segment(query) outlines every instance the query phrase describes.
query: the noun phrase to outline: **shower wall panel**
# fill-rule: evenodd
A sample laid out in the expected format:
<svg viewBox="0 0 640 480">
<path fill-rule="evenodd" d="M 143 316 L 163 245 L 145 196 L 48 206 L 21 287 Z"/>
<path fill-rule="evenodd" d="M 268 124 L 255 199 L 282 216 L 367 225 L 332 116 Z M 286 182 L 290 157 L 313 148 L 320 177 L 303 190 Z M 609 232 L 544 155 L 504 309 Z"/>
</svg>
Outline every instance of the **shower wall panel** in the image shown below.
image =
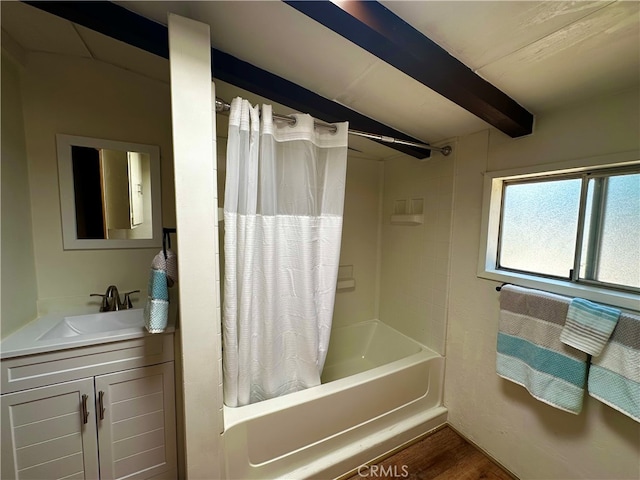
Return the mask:
<svg viewBox="0 0 640 480">
<path fill-rule="evenodd" d="M 346 266 L 353 266 L 352 272 L 356 288 L 337 291 L 335 303 L 334 314 L 334 326 L 343 326 L 376 318 L 378 314 L 376 310 L 377 282 L 379 271 L 378 251 L 379 247 L 379 224 L 383 163 L 376 161 L 349 156 L 348 160 L 340 264 Z"/>
<path fill-rule="evenodd" d="M 448 158 L 435 153 L 429 160 L 422 162 L 406 156 L 385 161 L 384 180 L 384 195 L 382 217 L 382 234 L 380 320 L 443 355 L 444 353 L 449 275 L 453 187 L 455 150 Z M 422 214 L 423 224 L 391 224 L 391 216 L 398 213 L 411 214 Z"/>
</svg>

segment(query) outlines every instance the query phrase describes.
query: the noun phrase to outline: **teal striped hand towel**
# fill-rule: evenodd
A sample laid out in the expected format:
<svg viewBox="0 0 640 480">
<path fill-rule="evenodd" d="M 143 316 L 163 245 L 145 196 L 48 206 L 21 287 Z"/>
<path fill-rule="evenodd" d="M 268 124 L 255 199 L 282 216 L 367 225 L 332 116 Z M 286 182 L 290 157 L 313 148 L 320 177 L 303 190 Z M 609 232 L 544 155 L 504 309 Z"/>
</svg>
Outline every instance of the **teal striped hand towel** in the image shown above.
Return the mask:
<svg viewBox="0 0 640 480">
<path fill-rule="evenodd" d="M 501 289 L 496 371 L 499 376 L 525 387 L 534 398 L 565 411 L 576 414 L 581 411 L 586 384 L 587 370 L 587 354 L 564 344 L 559 340 L 571 299 L 549 293 L 505 284 Z"/>
<path fill-rule="evenodd" d="M 168 250 L 165 258 L 165 251 L 160 251 L 154 258 L 151 266 L 148 287 L 148 293 L 147 300 L 144 311 L 145 327 L 149 333 L 160 333 L 164 332 L 168 324 L 169 308 L 169 294 L 168 287 L 172 285 L 177 277 L 177 264 L 174 253 Z"/>
<path fill-rule="evenodd" d="M 595 357 L 599 355 L 612 333 L 618 321 L 620 310 L 599 304 L 580 298 L 576 298 L 571 301 L 567 313 L 566 321 L 560 337 L 562 342 Z"/>
<path fill-rule="evenodd" d="M 609 341 L 600 355 L 592 360 L 588 378 L 588 391 L 591 396 L 632 418 L 640 423 L 640 316 L 627 313 L 622 313 Z"/>
</svg>

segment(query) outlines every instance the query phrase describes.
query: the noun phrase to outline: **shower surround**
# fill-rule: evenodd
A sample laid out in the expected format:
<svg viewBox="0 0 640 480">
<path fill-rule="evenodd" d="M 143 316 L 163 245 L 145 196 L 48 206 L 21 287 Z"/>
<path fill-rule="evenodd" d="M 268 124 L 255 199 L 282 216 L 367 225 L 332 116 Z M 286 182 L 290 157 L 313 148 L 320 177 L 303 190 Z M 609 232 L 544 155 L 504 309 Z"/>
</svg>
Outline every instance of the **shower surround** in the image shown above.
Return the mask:
<svg viewBox="0 0 640 480">
<path fill-rule="evenodd" d="M 335 477 L 356 469 L 359 465 L 400 446 L 446 422 L 447 410 L 442 403 L 449 249 L 455 152 L 447 158 L 436 155 L 426 163 L 405 157 L 379 162 L 350 156 L 348 162 L 340 265 L 353 265 L 355 289 L 337 293 L 330 346 L 320 386 L 240 408 L 223 407 L 225 429 L 222 437 L 225 475 L 229 478 L 286 478 Z M 396 199 L 423 198 L 425 224 L 416 226 L 391 226 L 390 219 Z"/>
</svg>

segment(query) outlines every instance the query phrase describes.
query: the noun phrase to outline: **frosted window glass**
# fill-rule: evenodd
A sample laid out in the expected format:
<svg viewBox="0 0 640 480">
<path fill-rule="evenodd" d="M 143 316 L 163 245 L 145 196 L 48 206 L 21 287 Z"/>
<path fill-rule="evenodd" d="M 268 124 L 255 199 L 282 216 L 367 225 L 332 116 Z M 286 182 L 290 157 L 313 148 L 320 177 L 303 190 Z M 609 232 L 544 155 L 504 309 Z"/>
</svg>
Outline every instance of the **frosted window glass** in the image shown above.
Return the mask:
<svg viewBox="0 0 640 480">
<path fill-rule="evenodd" d="M 564 179 L 560 180 L 507 185 L 504 190 L 499 259 L 500 267 L 540 274 L 568 278 L 574 262 L 574 256 L 580 198 L 581 179 Z"/>
<path fill-rule="evenodd" d="M 609 177 L 607 181 L 606 198 L 604 205 L 602 228 L 597 267 L 596 280 L 608 283 L 625 285 L 640 288 L 640 174 L 630 174 Z"/>
</svg>

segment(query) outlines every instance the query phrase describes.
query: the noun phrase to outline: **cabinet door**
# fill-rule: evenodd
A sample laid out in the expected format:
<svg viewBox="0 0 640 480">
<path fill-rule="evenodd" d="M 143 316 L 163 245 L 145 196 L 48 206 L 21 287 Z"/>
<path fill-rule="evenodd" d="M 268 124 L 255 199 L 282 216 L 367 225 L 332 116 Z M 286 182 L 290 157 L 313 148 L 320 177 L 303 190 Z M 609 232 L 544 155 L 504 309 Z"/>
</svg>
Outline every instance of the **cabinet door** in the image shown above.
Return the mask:
<svg viewBox="0 0 640 480">
<path fill-rule="evenodd" d="M 93 379 L 90 378 L 3 395 L 1 399 L 2 445 L 2 479 L 98 479 L 98 463 L 97 450 Z"/>
<path fill-rule="evenodd" d="M 98 418 L 98 437 L 100 456 L 100 480 L 124 478 L 177 478 L 173 361 L 163 364 L 99 376 L 95 378 L 96 388 L 96 407 Z"/>
</svg>

